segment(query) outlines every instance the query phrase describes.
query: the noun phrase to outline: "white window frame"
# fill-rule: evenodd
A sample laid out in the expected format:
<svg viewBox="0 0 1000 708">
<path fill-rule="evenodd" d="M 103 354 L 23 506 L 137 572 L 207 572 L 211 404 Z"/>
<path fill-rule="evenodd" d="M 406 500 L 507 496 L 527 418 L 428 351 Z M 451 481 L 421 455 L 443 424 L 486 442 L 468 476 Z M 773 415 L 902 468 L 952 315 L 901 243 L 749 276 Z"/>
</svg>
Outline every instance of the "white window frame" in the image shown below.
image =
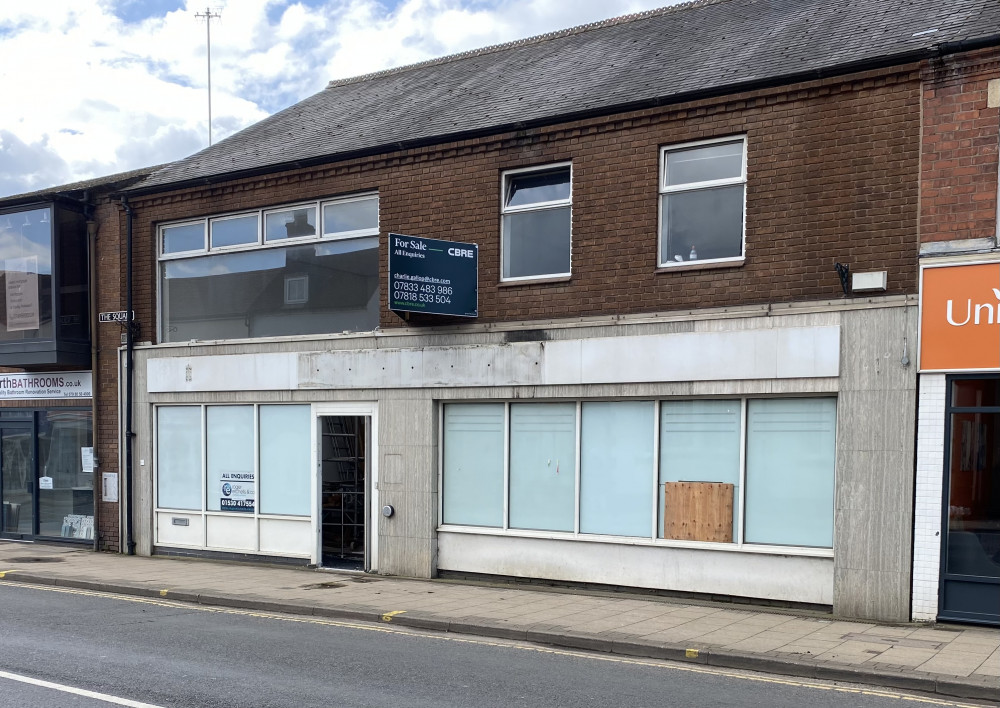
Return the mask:
<svg viewBox="0 0 1000 708">
<path fill-rule="evenodd" d="M 379 235 L 379 225 L 373 228 L 327 233 L 324 208 L 329 205 L 363 201 L 376 199 L 377 224 L 380 223 L 380 203 L 377 192 L 336 199 L 326 200 L 320 203 L 320 224 L 319 233 L 324 240 L 343 240 L 353 238 Z"/>
<path fill-rule="evenodd" d="M 740 401 L 740 417 L 739 498 L 734 500 L 734 514 L 739 512 L 739 526 L 732 542 L 695 541 L 659 538 L 660 508 L 658 503 L 661 448 L 659 434 L 661 423 L 661 407 L 664 402 L 693 399 L 654 398 L 618 399 L 577 399 L 575 524 L 572 532 L 514 529 L 509 527 L 509 505 L 510 407 L 512 403 L 568 402 L 564 399 L 515 399 L 503 401 L 454 399 L 438 401 L 438 531 L 474 534 L 588 542 L 715 550 L 744 553 L 833 558 L 835 547 L 821 547 L 749 543 L 745 541 L 746 451 L 748 440 L 747 412 L 750 400 L 773 398 L 772 396 L 719 396 L 724 400 Z M 580 529 L 581 447 L 582 403 L 592 401 L 612 400 L 654 401 L 653 461 L 650 483 L 654 489 L 650 536 L 618 536 L 582 533 Z M 448 524 L 443 521 L 445 485 L 444 474 L 444 458 L 445 406 L 451 403 L 477 403 L 504 403 L 504 494 L 502 527 L 488 527 Z M 839 397 L 817 392 L 788 398 L 835 398 L 839 413 Z M 837 481 L 838 438 L 835 434 L 834 461 L 834 489 Z"/>
<path fill-rule="evenodd" d="M 317 239 L 322 234 L 321 209 L 317 202 L 308 202 L 267 208 L 262 210 L 260 225 L 260 243 L 267 246 L 294 243 L 313 240 Z M 305 209 L 312 208 L 316 216 L 316 234 L 268 240 L 266 233 L 266 222 L 267 216 L 283 212 L 293 211 L 297 209 Z M 332 200 L 327 200 L 321 203 L 328 203 Z"/>
<path fill-rule="evenodd" d="M 261 215 L 256 212 L 242 212 L 244 213 L 228 214 L 221 216 L 214 216 L 207 218 L 206 231 L 206 235 L 209 253 L 224 252 L 250 248 L 254 248 L 260 245 L 262 229 L 261 226 Z M 255 241 L 224 246 L 215 246 L 212 242 L 212 228 L 215 223 L 250 217 L 257 216 L 256 237 Z"/>
<path fill-rule="evenodd" d="M 157 246 L 160 259 L 170 259 L 180 257 L 187 257 L 192 255 L 206 253 L 209 236 L 208 231 L 208 224 L 206 219 L 199 219 L 195 220 L 187 220 L 161 224 L 157 230 Z M 170 228 L 190 226 L 201 225 L 203 234 L 203 243 L 201 249 L 196 249 L 184 251 L 178 251 L 170 253 L 164 253 L 164 230 Z"/>
<path fill-rule="evenodd" d="M 308 243 L 380 236 L 380 223 L 373 228 L 340 233 L 334 236 L 324 236 L 325 227 L 323 209 L 327 204 L 372 199 L 380 200 L 378 191 L 310 201 L 264 207 L 258 209 L 208 215 L 197 219 L 187 219 L 157 224 L 157 255 L 156 290 L 157 300 L 156 327 L 158 341 L 162 343 L 164 338 L 164 314 L 162 264 L 167 261 L 189 259 L 219 254 L 289 247 Z M 317 235 L 265 241 L 264 214 L 310 206 L 317 209 Z M 212 221 L 230 218 L 244 217 L 257 214 L 257 242 L 223 247 L 211 248 L 210 226 Z M 201 224 L 203 229 L 203 244 L 200 249 L 168 253 L 163 253 L 163 233 L 165 229 L 180 226 L 187 226 Z M 380 207 L 376 216 L 380 221 Z"/>
<path fill-rule="evenodd" d="M 745 262 L 746 250 L 746 205 L 747 183 L 747 135 L 735 135 L 725 137 L 702 140 L 664 146 L 660 148 L 660 153 L 657 206 L 658 210 L 657 249 L 656 259 L 659 268 L 682 268 L 686 269 L 715 264 L 739 264 Z M 732 185 L 743 185 L 741 255 L 722 258 L 677 262 L 679 261 L 661 261 L 664 246 L 663 219 L 663 195 L 687 192 Z M 741 142 L 742 148 L 742 158 L 741 173 L 739 177 L 688 183 L 667 186 L 667 155 L 671 152 L 716 144 Z"/>
<path fill-rule="evenodd" d="M 573 194 L 573 167 L 572 162 L 567 161 L 532 167 L 507 170 L 501 173 L 500 190 L 500 219 L 501 243 L 500 264 L 501 282 L 525 282 L 566 278 L 572 275 L 573 215 L 572 204 Z M 504 277 L 503 272 L 504 255 L 506 250 L 507 236 L 503 229 L 504 215 L 538 211 L 569 206 L 570 213 L 569 256 L 570 268 L 567 272 L 515 277 Z M 545 202 L 539 202 L 517 207 L 507 207 L 507 191 L 510 177 L 531 173 L 554 171 L 569 168 L 569 198 L 562 200 L 553 200 Z"/>
</svg>

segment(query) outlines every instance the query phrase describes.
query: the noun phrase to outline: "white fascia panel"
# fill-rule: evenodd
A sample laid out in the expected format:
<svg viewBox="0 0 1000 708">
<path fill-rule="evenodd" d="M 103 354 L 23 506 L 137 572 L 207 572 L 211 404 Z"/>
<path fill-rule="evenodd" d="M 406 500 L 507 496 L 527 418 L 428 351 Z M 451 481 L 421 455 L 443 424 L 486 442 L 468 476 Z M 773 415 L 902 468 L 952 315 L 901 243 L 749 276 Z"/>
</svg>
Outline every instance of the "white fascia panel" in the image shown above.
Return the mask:
<svg viewBox="0 0 1000 708">
<path fill-rule="evenodd" d="M 147 361 L 147 389 L 151 393 L 262 390 L 290 390 L 298 388 L 297 353 L 269 353 L 214 356 L 151 358 Z"/>
</svg>

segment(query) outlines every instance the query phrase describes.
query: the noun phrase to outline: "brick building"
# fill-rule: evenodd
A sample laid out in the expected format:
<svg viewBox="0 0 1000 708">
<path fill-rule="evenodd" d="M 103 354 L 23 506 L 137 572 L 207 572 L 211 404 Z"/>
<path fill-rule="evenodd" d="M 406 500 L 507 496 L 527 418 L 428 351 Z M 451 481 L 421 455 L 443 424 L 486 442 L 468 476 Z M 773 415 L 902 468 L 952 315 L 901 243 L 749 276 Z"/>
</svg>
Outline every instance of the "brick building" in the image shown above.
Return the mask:
<svg viewBox="0 0 1000 708">
<path fill-rule="evenodd" d="M 987 78 L 1000 38 L 1000 10 L 990 1 L 720 0 L 694 2 L 345 81 L 122 190 L 106 216 L 121 239 L 99 269 L 121 299 L 100 309 L 136 311 L 137 334 L 119 351 L 117 325 L 101 330 L 99 382 L 118 387 L 99 402 L 101 469 L 121 473 L 125 526 L 101 536 L 104 548 L 134 544 L 137 552 L 265 558 L 421 577 L 452 573 L 525 577 L 829 607 L 839 615 L 903 621 L 920 615 L 911 557 L 914 550 L 914 441 L 916 433 L 919 254 L 949 237 L 995 244 L 996 112 L 948 92 L 965 66 Z M 476 245 L 476 318 L 402 312 L 429 298 L 452 298 L 451 284 L 396 277 L 402 255 L 390 233 L 434 247 L 438 240 Z M 956 168 L 971 190 L 939 185 Z M 123 418 L 121 450 L 103 437 Z M 971 133 L 952 146 L 950 120 Z"/>
<path fill-rule="evenodd" d="M 1000 254 L 998 250 L 998 147 L 1000 143 L 1000 53 L 993 48 L 933 59 L 923 67 L 925 125 L 922 143 L 920 239 L 921 293 L 921 332 L 914 538 L 913 619 L 1000 623 L 1000 405 L 996 395 L 1000 377 L 996 304 L 1000 301 Z"/>
</svg>

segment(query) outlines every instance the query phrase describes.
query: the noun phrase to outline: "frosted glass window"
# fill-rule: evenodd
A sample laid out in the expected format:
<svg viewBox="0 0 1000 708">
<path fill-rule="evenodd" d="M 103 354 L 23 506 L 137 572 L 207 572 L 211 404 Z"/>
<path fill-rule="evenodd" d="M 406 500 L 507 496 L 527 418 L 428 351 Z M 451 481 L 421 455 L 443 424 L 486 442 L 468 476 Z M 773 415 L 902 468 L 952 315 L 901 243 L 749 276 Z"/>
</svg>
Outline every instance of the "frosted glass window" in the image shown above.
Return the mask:
<svg viewBox="0 0 1000 708">
<path fill-rule="evenodd" d="M 248 513 L 254 513 L 256 498 L 254 427 L 254 412 L 252 406 L 208 406 L 206 411 L 207 479 L 207 508 L 211 511 L 230 511 Z"/>
<path fill-rule="evenodd" d="M 582 405 L 581 454 L 581 533 L 650 537 L 652 528 L 654 473 L 654 402 L 595 402 Z"/>
<path fill-rule="evenodd" d="M 157 408 L 157 456 L 156 465 L 157 487 L 157 508 L 201 511 L 202 507 L 202 457 L 201 408 L 196 406 L 166 406 Z"/>
<path fill-rule="evenodd" d="M 503 404 L 450 404 L 445 406 L 444 426 L 443 515 L 443 523 L 478 526 L 503 527 L 504 453 L 504 424 L 505 412 Z"/>
<path fill-rule="evenodd" d="M 833 527 L 836 426 L 836 400 L 831 398 L 752 400 L 748 402 L 745 542 L 828 548 L 832 547 Z"/>
<path fill-rule="evenodd" d="M 576 411 L 576 403 L 542 403 L 538 404 L 512 404 L 510 408 L 510 491 L 509 524 L 510 528 L 565 531 L 573 532 L 575 519 Z"/>
<path fill-rule="evenodd" d="M 260 485 L 260 512 L 266 514 L 311 516 L 311 484 L 312 462 L 311 433 L 311 413 L 309 405 L 263 405 L 259 407 Z"/>
<path fill-rule="evenodd" d="M 741 400 L 703 400 L 699 401 L 671 401 L 661 403 L 660 438 L 660 464 L 657 506 L 659 510 L 659 536 L 663 537 L 663 515 L 665 500 L 664 482 L 714 482 L 734 485 L 733 500 L 733 541 L 738 538 L 739 522 L 741 427 Z"/>
</svg>

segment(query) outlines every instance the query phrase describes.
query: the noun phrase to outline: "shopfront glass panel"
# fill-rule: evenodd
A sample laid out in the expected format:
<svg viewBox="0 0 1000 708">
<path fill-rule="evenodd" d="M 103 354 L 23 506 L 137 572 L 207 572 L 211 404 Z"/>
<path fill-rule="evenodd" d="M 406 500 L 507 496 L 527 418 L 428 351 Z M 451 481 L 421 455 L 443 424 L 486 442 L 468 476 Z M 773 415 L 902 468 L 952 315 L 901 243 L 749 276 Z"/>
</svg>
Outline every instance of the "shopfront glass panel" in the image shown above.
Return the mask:
<svg viewBox="0 0 1000 708">
<path fill-rule="evenodd" d="M 503 527 L 504 457 L 504 434 L 505 406 L 501 404 L 447 404 L 444 411 L 443 523 L 490 527 Z"/>
<path fill-rule="evenodd" d="M 526 404 L 512 404 L 510 408 L 510 527 L 520 529 L 549 530 L 572 532 L 575 524 L 576 434 L 576 403 L 530 403 Z"/>
<path fill-rule="evenodd" d="M 53 337 L 52 308 L 52 253 L 53 249 L 52 210 L 46 207 L 0 215 L 0 343 L 29 339 L 47 339 Z"/>
<path fill-rule="evenodd" d="M 754 399 L 748 402 L 745 521 L 745 542 L 751 543 L 831 548 L 833 541 L 834 488 L 836 432 L 836 400 L 832 398 L 803 399 Z"/>
<path fill-rule="evenodd" d="M 30 535 L 34 533 L 34 511 L 33 496 L 35 469 L 33 462 L 33 437 L 32 428 L 27 427 L 0 427 L 0 490 L 2 490 L 2 531 L 6 534 Z"/>
<path fill-rule="evenodd" d="M 652 530 L 652 499 L 654 484 L 654 403 L 650 401 L 634 402 L 586 402 L 582 404 L 581 453 L 580 529 L 581 533 L 649 537 Z"/>
<path fill-rule="evenodd" d="M 311 440 L 311 409 L 309 405 L 261 405 L 259 410 L 260 462 L 260 485 L 261 513 L 270 514 L 309 516 L 311 512 L 311 484 L 313 467 Z"/>
<path fill-rule="evenodd" d="M 254 424 L 254 406 L 208 406 L 206 410 L 207 510 L 212 511 L 225 511 L 254 514 L 257 499 L 256 490 Z"/>
<path fill-rule="evenodd" d="M 162 406 L 157 409 L 157 508 L 184 510 L 202 510 L 202 409 L 198 406 Z"/>
<path fill-rule="evenodd" d="M 94 479 L 92 433 L 92 415 L 90 411 L 68 411 L 50 410 L 38 412 L 38 445 L 39 467 L 38 498 L 38 534 L 42 536 L 68 538 L 94 539 Z"/>
<path fill-rule="evenodd" d="M 1000 412 L 964 412 L 951 415 L 951 438 L 947 528 L 946 572 L 950 575 L 1000 578 Z M 955 381 L 954 399 L 973 406 L 977 400 L 991 401 L 982 405 L 995 405 L 997 399 L 993 395 L 1000 380 L 974 381 Z M 1000 592 L 997 592 L 996 612 L 1000 612 Z"/>
</svg>

